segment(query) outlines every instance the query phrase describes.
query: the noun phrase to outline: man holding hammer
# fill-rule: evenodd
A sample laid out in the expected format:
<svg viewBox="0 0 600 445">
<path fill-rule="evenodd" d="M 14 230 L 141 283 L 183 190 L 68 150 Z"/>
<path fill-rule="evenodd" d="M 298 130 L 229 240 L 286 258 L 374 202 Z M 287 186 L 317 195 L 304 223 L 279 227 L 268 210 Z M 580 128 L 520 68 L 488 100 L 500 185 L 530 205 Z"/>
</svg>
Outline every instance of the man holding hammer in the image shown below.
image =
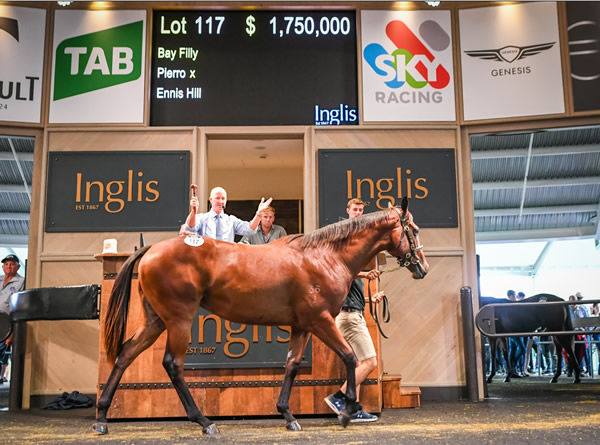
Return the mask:
<svg viewBox="0 0 600 445">
<path fill-rule="evenodd" d="M 227 200 L 227 193 L 225 189 L 221 187 L 216 187 L 211 190 L 209 200 L 211 204 L 211 209 L 205 213 L 197 213 L 199 206 L 199 202 L 195 192 L 197 185 L 191 184 L 192 196 L 190 203 L 190 212 L 180 230 L 179 235 L 191 235 L 196 234 L 216 239 L 230 242 L 234 242 L 236 235 L 252 235 L 256 230 L 260 221 L 261 212 L 270 205 L 272 198 L 266 199 L 262 198 L 255 215 L 251 221 L 244 221 L 233 215 L 229 215 L 224 212 Z"/>
</svg>

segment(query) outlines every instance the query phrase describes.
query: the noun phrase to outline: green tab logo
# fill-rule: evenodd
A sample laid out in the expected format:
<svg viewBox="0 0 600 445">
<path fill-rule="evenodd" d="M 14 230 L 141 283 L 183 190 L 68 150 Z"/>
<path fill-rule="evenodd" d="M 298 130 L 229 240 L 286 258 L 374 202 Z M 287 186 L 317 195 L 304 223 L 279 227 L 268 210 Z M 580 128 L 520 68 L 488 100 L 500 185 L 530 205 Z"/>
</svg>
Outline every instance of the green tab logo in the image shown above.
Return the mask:
<svg viewBox="0 0 600 445">
<path fill-rule="evenodd" d="M 54 82 L 54 100 L 58 100 L 136 80 L 141 76 L 142 69 L 141 62 L 142 58 L 143 20 L 133 23 L 64 40 L 57 46 Z"/>
</svg>

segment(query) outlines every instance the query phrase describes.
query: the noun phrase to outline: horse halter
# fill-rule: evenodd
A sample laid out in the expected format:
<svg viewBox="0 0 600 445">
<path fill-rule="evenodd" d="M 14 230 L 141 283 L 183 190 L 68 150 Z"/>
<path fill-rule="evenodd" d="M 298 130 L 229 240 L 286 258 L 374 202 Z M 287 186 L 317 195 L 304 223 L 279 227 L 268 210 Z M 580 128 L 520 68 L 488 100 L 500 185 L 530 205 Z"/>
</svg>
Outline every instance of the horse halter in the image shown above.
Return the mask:
<svg viewBox="0 0 600 445">
<path fill-rule="evenodd" d="M 420 260 L 417 255 L 417 252 L 423 249 L 423 245 L 419 245 L 417 246 L 411 232 L 409 225 L 409 221 L 408 217 L 404 217 L 400 211 L 397 207 L 392 207 L 397 213 L 399 217 L 403 232 L 403 236 L 405 235 L 409 243 L 410 248 L 410 252 L 406 253 L 403 258 L 397 257 L 398 264 L 402 267 L 407 267 L 413 264 L 413 265 L 420 264 Z"/>
</svg>

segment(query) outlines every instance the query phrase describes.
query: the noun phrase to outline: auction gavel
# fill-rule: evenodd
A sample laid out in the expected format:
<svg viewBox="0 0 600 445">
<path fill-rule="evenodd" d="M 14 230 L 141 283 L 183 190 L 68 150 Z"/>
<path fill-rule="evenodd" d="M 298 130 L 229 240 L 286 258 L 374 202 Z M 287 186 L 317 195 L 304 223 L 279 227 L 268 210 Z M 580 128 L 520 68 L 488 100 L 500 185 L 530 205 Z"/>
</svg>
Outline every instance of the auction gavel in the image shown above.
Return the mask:
<svg viewBox="0 0 600 445">
<path fill-rule="evenodd" d="M 192 195 L 192 198 L 196 198 L 196 190 L 198 187 L 197 185 L 193 184 L 191 184 L 190 187 Z M 194 209 L 192 209 L 196 212 L 198 209 L 196 208 Z"/>
</svg>

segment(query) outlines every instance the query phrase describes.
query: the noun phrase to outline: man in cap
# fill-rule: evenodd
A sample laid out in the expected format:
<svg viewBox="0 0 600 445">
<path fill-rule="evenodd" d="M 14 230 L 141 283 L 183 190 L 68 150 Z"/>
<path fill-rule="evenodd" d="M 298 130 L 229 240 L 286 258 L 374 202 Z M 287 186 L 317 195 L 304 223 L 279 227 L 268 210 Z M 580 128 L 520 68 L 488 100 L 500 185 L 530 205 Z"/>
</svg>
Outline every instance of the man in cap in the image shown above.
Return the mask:
<svg viewBox="0 0 600 445">
<path fill-rule="evenodd" d="M 20 263 L 18 257 L 13 254 L 8 254 L 2 261 L 2 268 L 5 275 L 1 278 L 2 286 L 0 290 L 0 312 L 8 314 L 9 312 L 10 299 L 11 295 L 24 289 L 24 277 L 18 274 Z M 4 341 L 0 342 L 0 385 L 6 381 L 5 374 L 7 366 L 8 358 L 7 350 L 10 346 L 12 341 L 12 334 Z"/>
</svg>

